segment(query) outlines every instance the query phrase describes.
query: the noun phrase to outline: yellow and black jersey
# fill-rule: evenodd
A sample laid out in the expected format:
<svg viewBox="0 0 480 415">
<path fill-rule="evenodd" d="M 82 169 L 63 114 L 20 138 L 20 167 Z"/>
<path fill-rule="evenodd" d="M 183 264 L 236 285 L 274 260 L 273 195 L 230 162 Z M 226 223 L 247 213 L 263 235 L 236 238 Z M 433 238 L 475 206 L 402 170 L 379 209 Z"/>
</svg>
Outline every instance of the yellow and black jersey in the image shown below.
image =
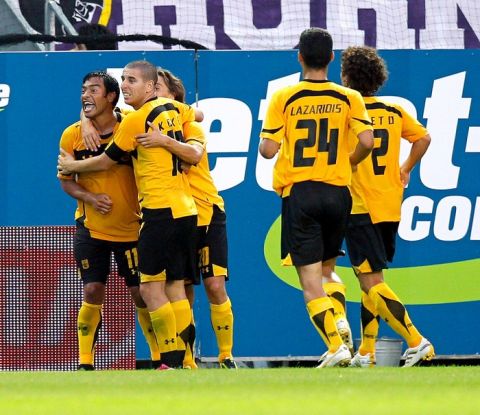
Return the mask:
<svg viewBox="0 0 480 415">
<path fill-rule="evenodd" d="M 263 139 L 270 139 L 281 144 L 278 157 L 274 169 L 273 187 L 276 192 L 284 197 L 289 195 L 293 183 L 305 181 L 319 181 L 341 186 L 350 184 L 351 172 L 347 134 L 350 129 L 356 136 L 366 130 L 372 130 L 363 100 L 358 92 L 329 81 L 304 80 L 293 86 L 285 87 L 274 94 L 269 105 L 260 136 Z"/>
<path fill-rule="evenodd" d="M 191 190 L 198 212 L 198 226 L 205 226 L 210 224 L 213 213 L 213 206 L 216 205 L 224 212 L 224 203 L 223 199 L 219 194 L 211 175 L 210 170 L 207 152 L 205 151 L 200 161 L 196 166 L 192 166 L 189 171 L 187 176 Z M 206 143 L 205 134 L 199 123 L 195 122 L 189 122 L 184 125 L 184 132 L 185 142 L 190 143 L 195 142 L 200 143 L 205 149 Z"/>
<path fill-rule="evenodd" d="M 400 166 L 399 161 L 401 137 L 412 143 L 427 135 L 427 130 L 414 118 L 405 111 L 400 105 L 385 102 L 375 97 L 364 97 L 366 107 L 374 128 L 374 148 L 369 156 L 357 165 L 357 171 L 353 174 L 350 188 L 353 200 L 352 214 L 369 213 L 373 223 L 389 221 L 400 221 L 401 205 L 403 197 L 403 186 L 400 179 Z M 353 147 L 353 137 L 350 137 L 350 143 Z"/>
<path fill-rule="evenodd" d="M 89 230 L 91 237 L 104 240 L 121 242 L 134 241 L 138 240 L 139 224 L 139 209 L 137 197 L 137 190 L 134 177 L 131 158 L 126 155 L 119 163 L 107 171 L 83 173 L 69 176 L 58 174 L 58 179 L 69 180 L 76 180 L 83 188 L 92 193 L 106 193 L 112 199 L 113 205 L 111 212 L 106 215 L 102 215 L 91 206 L 82 201 L 78 201 L 74 219 L 80 222 Z M 82 139 L 80 122 L 76 122 L 65 129 L 60 140 L 60 148 L 73 155 L 78 160 L 98 155 L 105 150 L 113 135 L 119 128 L 121 117 L 117 115 L 119 121 L 115 126 L 112 134 L 101 136 L 101 147 L 96 151 L 86 150 Z"/>
<path fill-rule="evenodd" d="M 112 159 L 118 161 L 125 152 L 132 152 L 134 170 L 139 196 L 139 201 L 142 208 L 156 209 L 170 208 L 174 218 L 178 218 L 197 214 L 187 178 L 181 172 L 179 158 L 164 148 L 145 148 L 137 143 L 135 136 L 149 130 L 148 122 L 157 125 L 162 133 L 184 142 L 182 129 L 185 122 L 194 121 L 195 117 L 194 109 L 188 105 L 166 98 L 156 98 L 145 103 L 140 109 L 127 115 L 114 136 L 113 140 L 106 150 L 106 154 Z"/>
</svg>

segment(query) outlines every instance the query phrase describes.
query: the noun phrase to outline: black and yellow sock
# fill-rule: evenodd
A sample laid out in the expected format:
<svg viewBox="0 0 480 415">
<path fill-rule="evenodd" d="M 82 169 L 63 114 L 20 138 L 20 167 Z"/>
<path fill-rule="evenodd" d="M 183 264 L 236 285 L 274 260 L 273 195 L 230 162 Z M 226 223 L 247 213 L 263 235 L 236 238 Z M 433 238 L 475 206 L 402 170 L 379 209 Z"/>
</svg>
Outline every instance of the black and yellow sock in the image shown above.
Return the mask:
<svg viewBox="0 0 480 415">
<path fill-rule="evenodd" d="M 93 365 L 94 363 L 95 346 L 102 321 L 102 305 L 90 304 L 83 301 L 81 307 L 78 313 L 77 322 L 77 330 L 79 349 L 79 364 Z"/>
<path fill-rule="evenodd" d="M 191 319 L 189 327 L 187 344 L 186 347 L 185 356 L 183 362 L 183 368 L 197 369 L 198 367 L 195 361 L 194 347 L 196 335 L 196 330 L 194 316 L 192 308 L 191 311 Z"/>
<path fill-rule="evenodd" d="M 233 341 L 233 328 L 234 318 L 230 299 L 226 299 L 228 300 L 222 304 L 217 305 L 210 303 L 211 321 L 216 338 L 219 351 L 219 362 L 223 361 L 226 358 L 232 357 Z"/>
<path fill-rule="evenodd" d="M 403 303 L 400 300 L 387 284 L 383 282 L 372 287 L 369 291 L 368 295 L 372 300 L 378 313 L 394 331 L 405 339 L 409 347 L 416 347 L 421 341 L 421 335 L 411 321 Z"/>
<path fill-rule="evenodd" d="M 150 351 L 151 358 L 152 362 L 156 362 L 160 361 L 160 353 L 156 337 L 154 333 L 149 313 L 147 308 L 141 308 L 137 307 L 137 319 L 141 328 Z"/>
<path fill-rule="evenodd" d="M 149 313 L 153 330 L 158 344 L 160 354 L 177 350 L 176 331 L 176 325 L 175 316 L 170 302 L 168 302 L 152 312 Z"/>
<path fill-rule="evenodd" d="M 341 338 L 338 333 L 335 322 L 332 302 L 328 296 L 317 298 L 307 303 L 307 309 L 310 319 L 323 340 L 327 346 L 330 352 L 335 352 L 343 343 Z"/>
<path fill-rule="evenodd" d="M 346 319 L 346 288 L 345 284 L 336 282 L 323 283 L 323 289 L 330 299 L 332 303 L 334 310 L 334 315 L 335 321 L 341 318 Z"/>
<path fill-rule="evenodd" d="M 360 355 L 365 355 L 368 353 L 375 353 L 375 344 L 379 328 L 379 317 L 374 304 L 371 298 L 366 293 L 362 292 L 361 305 L 361 333 L 362 339 L 359 348 Z"/>
</svg>

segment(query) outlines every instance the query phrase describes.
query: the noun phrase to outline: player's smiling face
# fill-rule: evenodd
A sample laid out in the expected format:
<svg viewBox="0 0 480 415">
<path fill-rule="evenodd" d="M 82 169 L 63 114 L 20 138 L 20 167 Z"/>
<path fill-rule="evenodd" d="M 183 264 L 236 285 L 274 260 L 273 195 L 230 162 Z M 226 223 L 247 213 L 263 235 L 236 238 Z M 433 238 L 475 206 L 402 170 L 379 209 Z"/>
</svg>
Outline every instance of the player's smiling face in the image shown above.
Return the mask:
<svg viewBox="0 0 480 415">
<path fill-rule="evenodd" d="M 107 96 L 104 84 L 103 79 L 97 77 L 93 77 L 84 82 L 82 87 L 82 91 L 81 98 L 82 108 L 84 113 L 87 118 L 94 118 L 105 111 L 106 109 L 111 110 L 111 108 L 108 108 L 109 100 Z"/>
<path fill-rule="evenodd" d="M 137 68 L 125 68 L 122 75 L 122 81 L 121 88 L 124 98 L 124 102 L 129 105 L 136 109 L 138 109 L 144 103 L 148 93 L 147 83 L 144 80 L 142 76 L 141 70 Z"/>
</svg>

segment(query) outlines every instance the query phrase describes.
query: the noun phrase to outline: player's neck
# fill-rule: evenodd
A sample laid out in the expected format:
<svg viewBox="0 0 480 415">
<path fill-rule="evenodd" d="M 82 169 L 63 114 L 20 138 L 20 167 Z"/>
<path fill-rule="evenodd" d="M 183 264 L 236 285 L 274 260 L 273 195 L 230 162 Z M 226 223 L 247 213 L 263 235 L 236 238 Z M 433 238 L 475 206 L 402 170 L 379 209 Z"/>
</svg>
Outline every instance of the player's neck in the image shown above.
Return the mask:
<svg viewBox="0 0 480 415">
<path fill-rule="evenodd" d="M 305 68 L 303 74 L 303 79 L 306 80 L 327 80 L 327 68 L 317 69 L 309 68 Z"/>
<path fill-rule="evenodd" d="M 104 135 L 112 132 L 116 123 L 117 123 L 117 119 L 113 111 L 111 112 L 106 111 L 100 115 L 91 121 L 100 135 Z"/>
<path fill-rule="evenodd" d="M 132 103 L 132 107 L 136 110 L 140 109 L 145 103 L 149 101 L 157 98 L 155 91 L 152 93 L 147 95 L 142 101 L 137 104 L 133 105 Z"/>
</svg>

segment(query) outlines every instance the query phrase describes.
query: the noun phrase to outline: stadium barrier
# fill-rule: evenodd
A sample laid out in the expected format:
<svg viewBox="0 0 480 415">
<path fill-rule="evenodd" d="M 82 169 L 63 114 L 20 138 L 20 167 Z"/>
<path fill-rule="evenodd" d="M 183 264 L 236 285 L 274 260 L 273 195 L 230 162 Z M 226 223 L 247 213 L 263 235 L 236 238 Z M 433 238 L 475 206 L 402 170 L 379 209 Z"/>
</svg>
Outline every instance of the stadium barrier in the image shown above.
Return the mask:
<svg viewBox="0 0 480 415">
<path fill-rule="evenodd" d="M 325 347 L 308 320 L 294 270 L 279 267 L 278 248 L 280 201 L 271 190 L 271 163 L 258 156 L 258 136 L 268 101 L 277 88 L 299 81 L 300 75 L 296 51 L 186 51 L 0 53 L 0 120 L 3 148 L 0 159 L 0 226 L 11 228 L 65 226 L 73 224 L 74 201 L 60 190 L 55 169 L 60 135 L 65 127 L 77 120 L 82 76 L 91 70 L 106 69 L 119 79 L 124 64 L 142 58 L 168 68 L 184 80 L 189 103 L 197 103 L 204 111 L 212 174 L 227 204 L 231 280 L 228 287 L 235 313 L 235 355 L 245 357 L 285 358 L 320 356 Z M 396 258 L 385 277 L 405 302 L 414 322 L 435 345 L 440 356 L 470 356 L 480 353 L 480 334 L 475 330 L 480 302 L 480 288 L 478 284 L 480 225 L 480 194 L 474 178 L 479 176 L 480 130 L 480 74 L 477 69 L 478 51 L 449 50 L 445 51 L 381 51 L 390 68 L 390 79 L 381 94 L 401 103 L 425 123 L 432 136 L 432 144 L 420 166 L 413 171 L 410 185 L 406 190 Z M 195 307 L 198 333 L 197 353 L 202 359 L 215 358 L 217 350 L 209 319 L 209 305 L 200 288 Z M 359 338 L 359 294 L 358 285 L 345 257 L 339 263 L 338 272 L 347 284 L 347 305 L 354 336 Z M 136 360 L 148 360 L 148 349 L 141 336 L 135 336 Z M 338 52 L 330 70 L 330 79 L 339 82 Z M 2 322 L 10 315 L 5 301 L 2 307 Z M 392 337 L 393 333 L 382 326 L 380 336 Z M 2 236 L 4 245 L 17 234 L 9 233 Z M 43 276 L 30 268 L 32 282 Z M 2 289 L 4 297 L 14 295 L 11 291 Z M 456 335 L 447 335 L 453 326 Z"/>
</svg>

